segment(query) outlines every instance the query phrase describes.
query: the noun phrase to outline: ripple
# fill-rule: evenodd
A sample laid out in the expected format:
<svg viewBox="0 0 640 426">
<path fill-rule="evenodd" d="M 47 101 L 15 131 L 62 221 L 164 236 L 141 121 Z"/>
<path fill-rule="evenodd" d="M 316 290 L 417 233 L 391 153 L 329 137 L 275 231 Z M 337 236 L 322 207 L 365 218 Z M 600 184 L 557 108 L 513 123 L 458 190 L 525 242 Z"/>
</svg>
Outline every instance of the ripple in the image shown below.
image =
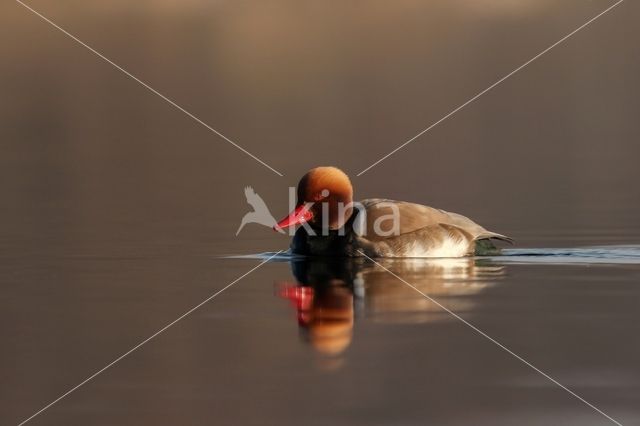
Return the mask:
<svg viewBox="0 0 640 426">
<path fill-rule="evenodd" d="M 600 246 L 569 248 L 538 248 L 504 249 L 502 255 L 498 256 L 489 257 L 491 260 L 502 263 L 535 264 L 573 264 L 577 263 L 582 264 L 640 264 L 640 245 L 612 245 L 608 246 Z"/>
<path fill-rule="evenodd" d="M 476 259 L 487 259 L 497 263 L 522 264 L 634 264 L 640 264 L 640 245 L 610 245 L 606 246 L 576 247 L 572 248 L 526 248 L 504 249 L 501 255 L 496 256 L 478 257 Z M 304 259 L 304 256 L 294 255 L 287 252 L 283 252 L 274 256 L 278 252 L 264 252 L 255 254 L 222 256 L 226 258 L 265 260 L 273 256 L 270 262 L 286 262 L 298 259 Z M 419 258 L 428 262 L 430 258 Z M 403 259 L 394 259 L 398 261 Z"/>
</svg>

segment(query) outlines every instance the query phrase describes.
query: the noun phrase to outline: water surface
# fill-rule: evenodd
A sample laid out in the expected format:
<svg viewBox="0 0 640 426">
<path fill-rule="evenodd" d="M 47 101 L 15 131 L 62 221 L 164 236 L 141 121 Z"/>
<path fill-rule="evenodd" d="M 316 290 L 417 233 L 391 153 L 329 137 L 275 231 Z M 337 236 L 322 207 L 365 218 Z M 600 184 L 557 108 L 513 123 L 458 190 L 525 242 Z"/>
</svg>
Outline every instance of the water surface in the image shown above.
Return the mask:
<svg viewBox="0 0 640 426">
<path fill-rule="evenodd" d="M 242 189 L 251 184 L 277 217 L 288 212 L 288 189 L 309 167 L 332 164 L 355 174 L 601 11 L 610 1 L 414 1 L 331 4 L 285 0 L 273 2 L 141 1 L 48 2 L 33 0 L 30 5 L 286 175 L 279 177 L 11 1 L 0 5 L 0 344 L 0 424 L 17 424 L 255 266 L 264 258 L 223 258 L 287 249 L 288 238 L 253 224 L 234 236 L 248 208 Z M 640 268 L 638 261 L 640 194 L 638 99 L 640 2 L 626 2 L 353 182 L 357 198 L 382 197 L 413 201 L 468 215 L 489 229 L 514 237 L 518 244 L 499 257 L 481 259 L 392 261 L 384 265 L 625 425 L 640 423 Z M 151 425 L 168 424 L 418 425 L 611 424 L 608 420 L 478 334 L 385 271 L 369 263 L 328 265 L 283 258 L 267 263 L 145 345 L 32 420 L 33 424 Z"/>
</svg>

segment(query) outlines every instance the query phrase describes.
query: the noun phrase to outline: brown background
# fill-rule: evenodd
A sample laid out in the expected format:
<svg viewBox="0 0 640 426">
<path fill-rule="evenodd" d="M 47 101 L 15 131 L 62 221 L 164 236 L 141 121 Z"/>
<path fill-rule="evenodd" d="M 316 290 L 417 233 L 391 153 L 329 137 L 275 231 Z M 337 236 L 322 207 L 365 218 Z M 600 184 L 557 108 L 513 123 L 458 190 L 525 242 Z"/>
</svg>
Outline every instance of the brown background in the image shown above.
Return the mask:
<svg viewBox="0 0 640 426">
<path fill-rule="evenodd" d="M 237 238 L 233 235 L 246 210 L 243 187 L 251 184 L 278 217 L 286 213 L 288 188 L 313 165 L 337 165 L 352 175 L 358 198 L 383 197 L 410 200 L 466 214 L 492 230 L 513 236 L 522 248 L 639 243 L 639 135 L 639 3 L 626 2 L 361 177 L 355 174 L 610 5 L 610 1 L 483 0 L 341 2 L 257 1 L 82 1 L 50 2 L 34 0 L 28 4 L 286 175 L 278 177 L 13 1 L 0 5 L 0 313 L 3 340 L 1 420 L 15 424 L 255 264 L 213 257 L 287 248 L 287 238 L 249 224 Z M 309 365 L 310 353 L 295 339 L 295 323 L 272 293 L 272 281 L 290 278 L 284 264 L 266 266 L 240 290 L 233 289 L 192 328 L 177 329 L 178 339 L 149 344 L 153 361 L 137 358 L 122 363 L 122 381 L 108 373 L 37 419 L 43 424 L 152 423 L 258 423 L 266 417 L 305 424 L 418 422 L 432 414 L 434 420 L 467 423 L 476 416 L 507 424 L 570 420 L 578 425 L 606 420 L 543 380 L 523 387 L 483 373 L 485 366 L 531 373 L 484 342 L 474 360 L 451 361 L 452 353 L 474 353 L 479 337 L 455 324 L 435 329 L 431 345 L 420 326 L 397 329 L 365 325 L 348 368 L 332 380 Z M 612 317 L 614 311 L 636 312 L 638 270 L 535 269 L 513 267 L 511 291 L 484 304 L 487 327 L 569 381 L 590 371 L 608 371 L 613 388 L 575 384 L 625 419 L 637 419 L 637 404 L 622 397 L 639 385 L 615 378 L 638 377 L 631 346 L 616 360 L 584 354 L 637 340 L 633 317 Z M 603 296 L 600 285 L 582 287 L 574 281 L 590 278 L 627 285 Z M 585 324 L 571 322 L 582 315 L 595 333 L 571 344 Z M 569 313 L 549 323 L 548 311 Z M 414 375 L 421 368 L 432 368 L 429 378 Z M 604 305 L 607 321 L 592 318 Z M 239 359 L 248 370 L 228 367 Z M 581 366 L 567 372 L 568 359 Z M 437 372 L 454 372 L 451 381 Z"/>
</svg>

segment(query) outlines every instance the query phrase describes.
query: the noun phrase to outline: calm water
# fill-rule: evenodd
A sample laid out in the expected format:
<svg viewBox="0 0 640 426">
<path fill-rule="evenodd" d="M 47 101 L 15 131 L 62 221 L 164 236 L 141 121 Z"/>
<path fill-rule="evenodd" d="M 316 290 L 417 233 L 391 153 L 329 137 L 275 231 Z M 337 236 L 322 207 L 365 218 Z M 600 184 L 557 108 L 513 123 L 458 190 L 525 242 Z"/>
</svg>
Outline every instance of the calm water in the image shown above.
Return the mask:
<svg viewBox="0 0 640 426">
<path fill-rule="evenodd" d="M 264 2 L 146 1 L 51 2 L 32 0 L 30 5 L 283 173 L 278 177 L 14 2 L 0 5 L 0 353 L 0 424 L 17 424 L 264 260 L 264 254 L 287 248 L 288 238 L 253 224 L 234 236 L 243 214 L 249 210 L 242 189 L 251 184 L 277 217 L 288 212 L 288 189 L 307 168 L 322 164 L 338 165 L 352 176 L 607 7 L 609 1 L 380 1 L 335 5 L 289 1 Z M 319 262 L 278 256 L 32 420 L 41 425 L 275 424 L 485 425 L 542 424 L 601 425 L 613 423 L 384 270 L 392 271 L 624 425 L 640 424 L 640 188 L 638 107 L 640 3 L 624 3 L 354 182 L 357 198 L 384 197 L 414 201 L 466 214 L 492 230 L 513 236 L 518 244 L 499 257 L 450 260 Z"/>
</svg>

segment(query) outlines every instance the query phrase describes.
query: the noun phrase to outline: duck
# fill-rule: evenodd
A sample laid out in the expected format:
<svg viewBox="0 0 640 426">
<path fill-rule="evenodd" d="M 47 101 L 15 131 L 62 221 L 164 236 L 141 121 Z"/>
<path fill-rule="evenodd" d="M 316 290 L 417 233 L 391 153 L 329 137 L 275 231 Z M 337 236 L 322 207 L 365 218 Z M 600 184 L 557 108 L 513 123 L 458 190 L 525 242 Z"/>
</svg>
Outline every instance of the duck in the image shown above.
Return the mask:
<svg viewBox="0 0 640 426">
<path fill-rule="evenodd" d="M 288 230 L 293 236 L 289 250 L 292 255 L 313 256 L 390 258 L 451 258 L 478 255 L 496 255 L 501 249 L 493 243 L 501 241 L 513 244 L 513 239 L 505 235 L 490 231 L 463 215 L 411 202 L 374 198 L 353 201 L 353 186 L 348 175 L 337 167 L 323 166 L 311 169 L 301 178 L 297 186 L 297 198 L 294 210 L 272 227 L 279 232 Z"/>
</svg>

